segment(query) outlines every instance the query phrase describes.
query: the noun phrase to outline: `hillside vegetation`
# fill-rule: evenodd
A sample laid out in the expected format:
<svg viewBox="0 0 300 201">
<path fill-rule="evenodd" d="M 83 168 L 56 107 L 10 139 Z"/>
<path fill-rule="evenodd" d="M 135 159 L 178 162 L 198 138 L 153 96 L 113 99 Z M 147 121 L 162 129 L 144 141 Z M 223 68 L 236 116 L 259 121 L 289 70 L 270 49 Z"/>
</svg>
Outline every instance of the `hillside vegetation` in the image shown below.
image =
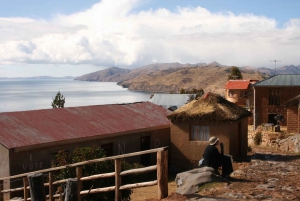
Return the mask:
<svg viewBox="0 0 300 201">
<path fill-rule="evenodd" d="M 212 92 L 220 94 L 224 93 L 224 86 L 228 80 L 228 76 L 230 73 L 231 66 L 224 66 L 217 63 L 216 61 L 210 64 L 205 64 L 201 63 L 197 64 L 165 63 L 159 64 L 153 64 L 137 68 L 132 70 L 115 67 L 109 68 L 92 73 L 77 77 L 76 80 L 87 81 L 112 82 L 118 82 L 119 85 L 134 91 L 138 91 L 174 93 L 179 93 L 180 89 L 183 88 L 189 90 L 194 88 L 198 89 L 202 89 L 206 92 Z M 259 72 L 258 70 L 251 68 L 240 68 L 242 73 L 243 79 L 248 79 L 261 80 L 268 76 L 267 74 Z"/>
</svg>

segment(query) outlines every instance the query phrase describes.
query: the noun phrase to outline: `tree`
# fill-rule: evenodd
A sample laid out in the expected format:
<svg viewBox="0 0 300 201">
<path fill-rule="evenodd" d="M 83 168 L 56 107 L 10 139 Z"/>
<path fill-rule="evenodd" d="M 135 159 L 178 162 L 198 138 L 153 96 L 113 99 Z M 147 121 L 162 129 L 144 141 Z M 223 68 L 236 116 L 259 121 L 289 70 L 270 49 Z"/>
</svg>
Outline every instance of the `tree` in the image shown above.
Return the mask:
<svg viewBox="0 0 300 201">
<path fill-rule="evenodd" d="M 59 151 L 55 158 L 56 162 L 56 166 L 62 166 L 74 163 L 105 157 L 105 153 L 102 149 L 97 146 L 77 148 L 71 152 L 68 152 L 63 150 Z M 82 170 L 82 175 L 87 176 L 112 172 L 114 172 L 114 164 L 113 160 L 109 160 L 91 164 L 83 165 Z M 98 188 L 102 188 L 116 185 L 115 184 L 114 176 L 113 177 L 105 178 L 91 180 L 83 182 L 83 189 Z M 94 194 L 90 194 L 86 195 L 85 200 L 94 201 L 108 201 L 115 200 L 115 195 L 114 191 L 105 192 Z M 61 170 L 58 175 L 55 175 L 57 181 L 58 180 L 70 178 L 76 178 L 76 169 L 73 167 L 69 167 Z M 145 178 L 145 172 L 144 174 L 124 176 L 122 176 L 122 183 L 127 184 L 131 184 L 141 180 Z M 144 166 L 137 164 L 130 164 L 124 160 L 122 160 L 121 167 L 122 171 L 126 170 L 140 168 Z M 121 196 L 124 201 L 130 200 L 130 196 L 132 192 L 132 189 L 122 190 Z"/>
<path fill-rule="evenodd" d="M 242 75 L 238 67 L 236 67 L 232 66 L 231 70 L 231 74 L 229 76 L 228 74 L 228 79 L 230 80 L 234 80 L 243 79 Z"/>
<path fill-rule="evenodd" d="M 58 91 L 54 99 L 53 98 L 53 102 L 51 104 L 53 108 L 64 108 L 65 100 L 64 96 L 59 92 L 61 91 Z"/>
</svg>

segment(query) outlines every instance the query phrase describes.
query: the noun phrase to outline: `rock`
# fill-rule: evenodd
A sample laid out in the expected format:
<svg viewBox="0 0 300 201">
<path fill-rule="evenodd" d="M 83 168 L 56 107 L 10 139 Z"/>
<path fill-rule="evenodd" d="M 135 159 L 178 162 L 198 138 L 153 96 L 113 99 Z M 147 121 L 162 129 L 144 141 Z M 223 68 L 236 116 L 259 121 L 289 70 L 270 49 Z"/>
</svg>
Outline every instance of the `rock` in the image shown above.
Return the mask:
<svg viewBox="0 0 300 201">
<path fill-rule="evenodd" d="M 300 152 L 300 134 L 296 134 L 296 135 L 288 137 L 288 138 L 281 140 L 278 142 L 278 149 L 282 151 L 289 151 L 293 152 L 298 153 Z"/>
<path fill-rule="evenodd" d="M 220 176 L 215 174 L 214 172 L 215 172 L 213 168 L 207 167 L 202 167 L 204 168 L 199 168 L 177 174 L 175 179 L 176 185 L 177 183 L 177 188 L 176 192 L 182 195 L 186 195 L 198 192 L 199 187 L 203 186 L 205 184 L 213 182 L 228 182 L 227 180 Z"/>
<path fill-rule="evenodd" d="M 272 190 L 276 189 L 275 188 L 275 186 L 270 184 L 260 184 L 255 188 L 257 189 Z"/>
<path fill-rule="evenodd" d="M 232 173 L 230 174 L 233 176 L 241 176 L 246 174 L 243 170 L 237 169 L 239 170 L 236 170 Z"/>
<path fill-rule="evenodd" d="M 23 200 L 21 197 L 15 197 L 11 199 L 10 200 L 10 201 Z"/>
</svg>

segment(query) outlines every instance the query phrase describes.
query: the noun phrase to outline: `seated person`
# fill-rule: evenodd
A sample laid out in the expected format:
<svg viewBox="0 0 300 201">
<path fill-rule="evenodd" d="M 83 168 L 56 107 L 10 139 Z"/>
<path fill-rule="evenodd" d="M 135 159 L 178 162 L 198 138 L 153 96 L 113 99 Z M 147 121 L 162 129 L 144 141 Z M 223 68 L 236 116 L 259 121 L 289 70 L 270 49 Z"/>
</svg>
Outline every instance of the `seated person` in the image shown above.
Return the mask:
<svg viewBox="0 0 300 201">
<path fill-rule="evenodd" d="M 209 144 L 210 143 L 206 148 L 204 152 L 203 159 L 204 157 L 203 165 L 214 168 L 217 171 L 219 167 L 222 167 L 222 177 L 226 178 L 230 178 L 230 175 L 233 171 L 232 162 L 231 164 L 231 159 L 229 156 L 225 156 L 223 153 L 224 147 L 223 148 L 223 143 L 220 143 L 221 151 L 222 149 L 221 154 L 219 151 L 216 146 L 219 144 L 219 138 L 213 137 L 212 136 L 209 140 Z"/>
</svg>

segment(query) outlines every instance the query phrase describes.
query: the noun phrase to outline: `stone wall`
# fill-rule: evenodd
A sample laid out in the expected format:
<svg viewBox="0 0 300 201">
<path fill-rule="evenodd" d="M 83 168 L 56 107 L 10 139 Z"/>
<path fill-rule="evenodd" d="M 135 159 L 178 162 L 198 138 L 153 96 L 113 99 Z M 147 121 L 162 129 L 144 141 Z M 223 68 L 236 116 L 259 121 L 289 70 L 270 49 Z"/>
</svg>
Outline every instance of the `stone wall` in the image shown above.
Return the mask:
<svg viewBox="0 0 300 201">
<path fill-rule="evenodd" d="M 298 153 L 300 152 L 300 134 L 297 134 L 295 135 L 287 137 L 289 138 L 283 139 L 277 142 L 278 149 L 282 151 L 287 151 L 291 152 Z"/>
</svg>

